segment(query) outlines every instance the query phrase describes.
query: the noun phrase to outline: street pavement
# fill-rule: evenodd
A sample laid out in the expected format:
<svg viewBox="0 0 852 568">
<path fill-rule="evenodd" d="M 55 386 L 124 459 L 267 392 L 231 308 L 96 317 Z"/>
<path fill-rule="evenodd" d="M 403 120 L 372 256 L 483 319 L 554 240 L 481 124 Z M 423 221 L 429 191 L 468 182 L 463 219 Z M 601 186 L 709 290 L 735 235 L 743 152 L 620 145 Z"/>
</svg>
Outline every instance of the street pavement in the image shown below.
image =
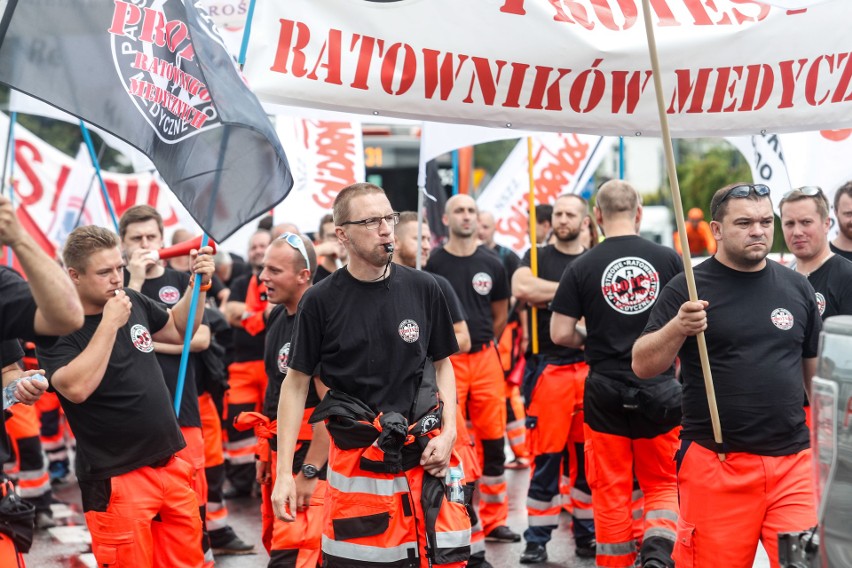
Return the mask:
<svg viewBox="0 0 852 568">
<path fill-rule="evenodd" d="M 31 552 L 25 556 L 29 568 L 96 568 L 80 506 L 80 496 L 76 484 L 70 483 L 56 488 L 55 497 L 68 505 L 54 505 L 54 512 L 60 526 L 37 533 Z M 260 541 L 259 501 L 255 499 L 239 499 L 228 502 L 231 525 L 244 540 L 255 545 L 258 554 L 246 556 L 224 556 L 216 558 L 216 566 L 223 568 L 265 568 L 269 559 Z M 554 567 L 591 568 L 595 565 L 593 559 L 579 559 L 574 556 L 572 539 L 567 524 L 568 517 L 563 515 L 563 522 L 548 547 L 549 562 L 537 566 L 549 568 Z M 509 526 L 521 534 L 526 526 L 525 498 L 528 482 L 528 470 L 506 470 L 510 495 Z M 487 543 L 487 560 L 496 568 L 518 568 L 524 542 L 511 544 Z M 769 562 L 761 547 L 753 568 L 769 568 Z"/>
</svg>

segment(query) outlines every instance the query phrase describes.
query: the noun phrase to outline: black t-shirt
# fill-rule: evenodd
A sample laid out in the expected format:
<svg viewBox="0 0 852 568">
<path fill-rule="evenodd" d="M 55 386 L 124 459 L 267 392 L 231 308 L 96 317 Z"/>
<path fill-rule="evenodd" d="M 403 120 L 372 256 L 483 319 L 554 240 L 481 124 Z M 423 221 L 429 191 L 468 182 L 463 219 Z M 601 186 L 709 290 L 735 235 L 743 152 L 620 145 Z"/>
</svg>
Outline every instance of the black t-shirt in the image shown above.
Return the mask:
<svg viewBox="0 0 852 568">
<path fill-rule="evenodd" d="M 852 315 L 852 262 L 839 255 L 835 254 L 817 269 L 810 273 L 808 280 L 816 292 L 816 299 L 820 315 L 824 321 L 828 317 L 838 315 Z"/>
<path fill-rule="evenodd" d="M 511 279 L 514 273 L 521 265 L 521 260 L 516 253 L 512 250 L 496 243 L 495 246 L 492 250 L 500 259 L 503 264 L 506 271 L 508 279 L 511 283 Z"/>
<path fill-rule="evenodd" d="M 141 291 L 144 295 L 160 303 L 167 308 L 172 308 L 181 298 L 189 285 L 190 278 L 189 274 L 166 267 L 163 276 L 144 280 Z M 195 376 L 195 357 L 190 356 L 188 361 L 178 421 L 180 426 L 201 428 L 201 421 L 198 400 L 198 391 Z M 181 358 L 181 354 L 167 354 L 157 353 L 157 358 L 173 401 L 176 390 Z M 129 274 L 125 271 L 125 286 L 129 280 Z"/>
<path fill-rule="evenodd" d="M 653 307 L 663 287 L 682 270 L 681 259 L 674 250 L 653 243 L 638 236 L 630 235 L 607 238 L 573 262 L 562 277 L 551 307 L 552 311 L 578 319 L 585 317 L 587 336 L 585 347 L 586 360 L 592 368 L 605 373 L 607 367 L 630 369 L 632 346 L 643 330 Z"/>
<path fill-rule="evenodd" d="M 569 361 L 574 360 L 579 361 L 583 359 L 583 350 L 556 345 L 552 340 L 550 334 L 550 324 L 552 313 L 549 309 L 538 308 L 537 313 L 539 354 L 544 357 Z M 565 271 L 580 255 L 568 255 L 557 250 L 556 246 L 551 244 L 537 249 L 537 264 L 538 272 L 537 277 L 548 281 L 559 282 Z M 531 268 L 531 254 L 529 249 L 525 254 L 521 264 L 526 268 Z M 532 329 L 532 312 L 531 308 L 528 312 L 528 319 L 529 329 Z M 527 353 L 531 353 L 532 340 Z"/>
<path fill-rule="evenodd" d="M 291 342 L 289 367 L 309 375 L 320 365 L 322 380 L 329 388 L 343 392 L 364 402 L 376 413 L 396 411 L 409 418 L 427 357 L 437 360 L 444 359 L 458 350 L 446 301 L 435 279 L 428 275 L 403 266 L 391 264 L 389 277 L 384 281 L 362 282 L 354 278 L 347 269 L 341 269 L 307 291 L 300 302 Z"/>
<path fill-rule="evenodd" d="M 318 283 L 327 277 L 333 273 L 330 272 L 325 268 L 321 265 L 317 265 L 313 280 L 314 284 Z"/>
<path fill-rule="evenodd" d="M 848 260 L 852 261 L 852 251 L 847 251 L 837 248 L 834 244 L 829 242 L 830 250 L 836 254 L 841 256 Z"/>
<path fill-rule="evenodd" d="M 439 274 L 429 273 L 437 282 L 447 302 L 452 322 L 456 323 L 467 320 L 467 315 L 451 283 L 445 278 Z"/>
<path fill-rule="evenodd" d="M 233 340 L 233 361 L 237 362 L 258 361 L 263 360 L 264 344 L 266 330 L 262 331 L 256 335 L 252 336 L 240 325 L 232 326 Z M 250 279 L 257 276 L 250 274 L 234 279 L 231 284 L 231 293 L 229 297 L 229 301 L 241 302 L 246 302 Z"/>
<path fill-rule="evenodd" d="M 730 451 L 743 451 L 761 455 L 778 456 L 794 454 L 809 446 L 809 435 L 802 406 L 802 358 L 816 357 L 821 323 L 813 289 L 804 277 L 771 261 L 759 272 L 740 272 L 725 266 L 712 257 L 699 265 L 694 270 L 699 299 L 709 301 L 707 311 L 708 325 L 705 335 L 724 442 Z M 703 376 L 695 337 L 689 337 L 680 350 L 683 387 L 683 439 L 712 441 L 713 437 Z M 647 325 L 645 332 L 656 331 L 669 322 L 688 298 L 685 278 L 679 275 L 664 289 Z"/>
<path fill-rule="evenodd" d="M 268 382 L 264 400 L 264 414 L 271 419 L 277 419 L 278 405 L 282 383 L 286 376 L 288 368 L 292 332 L 296 316 L 287 314 L 284 305 L 278 305 L 272 311 L 267 321 L 267 328 L 264 364 Z M 305 408 L 314 408 L 319 404 L 320 399 L 314 385 L 311 380 L 306 401 Z"/>
<path fill-rule="evenodd" d="M 28 285 L 18 273 L 4 266 L 0 266 L 0 339 L 35 339 L 34 320 L 37 307 L 33 299 Z"/>
<path fill-rule="evenodd" d="M 172 400 L 153 350 L 152 334 L 160 330 L 168 322 L 168 314 L 160 305 L 129 288 L 126 292 L 132 303 L 131 319 L 118 331 L 103 380 L 85 402 L 74 404 L 57 393 L 71 428 L 77 440 L 76 475 L 83 481 L 107 479 L 159 461 L 181 450 L 185 445 L 176 420 Z M 90 343 L 102 319 L 102 314 L 86 316 L 82 329 L 59 339 L 51 348 L 38 344 L 38 358 L 51 379 L 55 372 L 75 359 Z"/>
<path fill-rule="evenodd" d="M 442 248 L 433 250 L 425 270 L 444 276 L 452 285 L 468 316 L 467 320 L 471 341 L 474 346 L 483 344 L 494 339 L 493 320 L 491 308 L 492 302 L 506 300 L 511 296 L 505 269 L 496 254 L 481 245 L 471 256 L 461 257 L 453 255 Z"/>
</svg>

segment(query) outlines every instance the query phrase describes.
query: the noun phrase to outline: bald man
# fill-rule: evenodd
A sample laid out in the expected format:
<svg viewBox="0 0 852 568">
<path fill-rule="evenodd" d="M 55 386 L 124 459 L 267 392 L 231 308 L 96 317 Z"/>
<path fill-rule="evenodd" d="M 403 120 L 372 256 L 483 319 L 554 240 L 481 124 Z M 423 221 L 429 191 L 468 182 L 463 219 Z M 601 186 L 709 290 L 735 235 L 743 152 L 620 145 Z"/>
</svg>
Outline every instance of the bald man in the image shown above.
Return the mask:
<svg viewBox="0 0 852 568">
<path fill-rule="evenodd" d="M 518 542 L 521 537 L 506 526 L 508 506 L 504 465 L 504 435 L 506 424 L 503 370 L 494 339 L 500 336 L 507 322 L 510 291 L 506 271 L 500 259 L 485 247 L 478 244 L 477 226 L 477 209 L 475 201 L 469 195 L 455 195 L 447 201 L 443 221 L 449 230 L 449 239 L 445 246 L 433 251 L 426 269 L 449 280 L 460 299 L 468 317 L 468 326 L 471 338 L 471 352 L 452 356 L 459 405 L 473 424 L 476 437 L 481 441 L 483 450 L 483 474 L 480 480 L 480 518 L 487 540 L 502 542 Z"/>
</svg>

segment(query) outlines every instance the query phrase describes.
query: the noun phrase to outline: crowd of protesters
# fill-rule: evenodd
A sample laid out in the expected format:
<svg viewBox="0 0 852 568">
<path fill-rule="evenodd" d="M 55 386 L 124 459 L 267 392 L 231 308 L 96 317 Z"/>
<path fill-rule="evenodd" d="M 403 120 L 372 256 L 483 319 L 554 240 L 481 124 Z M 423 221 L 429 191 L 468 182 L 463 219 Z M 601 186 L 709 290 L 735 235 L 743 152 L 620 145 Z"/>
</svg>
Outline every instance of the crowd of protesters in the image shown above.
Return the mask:
<svg viewBox="0 0 852 568">
<path fill-rule="evenodd" d="M 752 566 L 759 540 L 777 567 L 777 533 L 806 530 L 816 524 L 810 461 L 807 393 L 823 318 L 852 311 L 852 181 L 838 189 L 832 205 L 819 187 L 803 187 L 784 194 L 779 210 L 785 243 L 797 260 L 793 270 L 769 260 L 775 221 L 767 185 L 740 183 L 722 187 L 711 198 L 709 224 L 700 209 L 688 214 L 710 257 L 695 268 L 698 302 L 689 299 L 679 253 L 641 238 L 642 198 L 629 183 L 610 180 L 596 191 L 593 206 L 576 194 L 536 207 L 536 245 L 521 257 L 494 242 L 495 219 L 466 194 L 448 199 L 443 219 L 450 236 L 438 248 L 415 212 L 395 212 L 381 187 L 362 182 L 343 189 L 311 238 L 290 224 L 264 219 L 250 240 L 246 259 L 207 246 L 164 261 L 157 251 L 194 237 L 181 229 L 165 244 L 162 217 L 151 206 L 132 206 L 120 218 L 119 234 L 91 225 L 71 231 L 57 264 L 23 231 L 8 200 L 0 196 L 0 243 L 14 254 L 24 274 L 0 267 L 0 364 L 5 398 L 0 453 L 6 465 L 0 491 L 0 566 L 24 566 L 33 531 L 51 527 L 51 485 L 77 482 L 98 566 L 213 567 L 217 556 L 259 553 L 228 524 L 227 499 L 259 499 L 257 527 L 271 567 L 490 566 L 486 542 L 526 542 L 518 563 L 542 564 L 559 522 L 570 522 L 574 553 L 608 567 Z M 529 469 L 525 527 L 509 527 L 506 469 Z M 723 443 L 714 438 L 696 336 L 703 331 L 713 372 Z M 829 243 L 830 209 L 834 209 L 840 234 Z M 185 336 L 190 335 L 188 362 L 182 361 Z"/>
</svg>

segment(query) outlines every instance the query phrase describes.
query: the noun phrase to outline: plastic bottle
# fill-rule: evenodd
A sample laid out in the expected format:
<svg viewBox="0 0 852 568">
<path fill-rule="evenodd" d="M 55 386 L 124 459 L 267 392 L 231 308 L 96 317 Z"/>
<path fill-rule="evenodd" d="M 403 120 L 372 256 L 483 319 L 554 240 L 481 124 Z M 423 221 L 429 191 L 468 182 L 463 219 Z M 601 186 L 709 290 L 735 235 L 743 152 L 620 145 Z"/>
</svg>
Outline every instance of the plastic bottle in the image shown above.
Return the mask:
<svg viewBox="0 0 852 568">
<path fill-rule="evenodd" d="M 13 405 L 19 402 L 15 394 L 16 389 L 18 385 L 24 378 L 22 377 L 11 382 L 10 384 L 3 388 L 3 409 L 5 410 L 9 408 Z M 38 374 L 28 378 L 31 380 L 37 380 L 44 381 L 48 380 L 42 375 Z"/>
<path fill-rule="evenodd" d="M 462 484 L 462 470 L 458 467 L 451 467 L 448 472 L 445 482 L 447 487 L 447 497 L 448 501 L 457 503 L 464 504 L 464 490 Z"/>
</svg>

